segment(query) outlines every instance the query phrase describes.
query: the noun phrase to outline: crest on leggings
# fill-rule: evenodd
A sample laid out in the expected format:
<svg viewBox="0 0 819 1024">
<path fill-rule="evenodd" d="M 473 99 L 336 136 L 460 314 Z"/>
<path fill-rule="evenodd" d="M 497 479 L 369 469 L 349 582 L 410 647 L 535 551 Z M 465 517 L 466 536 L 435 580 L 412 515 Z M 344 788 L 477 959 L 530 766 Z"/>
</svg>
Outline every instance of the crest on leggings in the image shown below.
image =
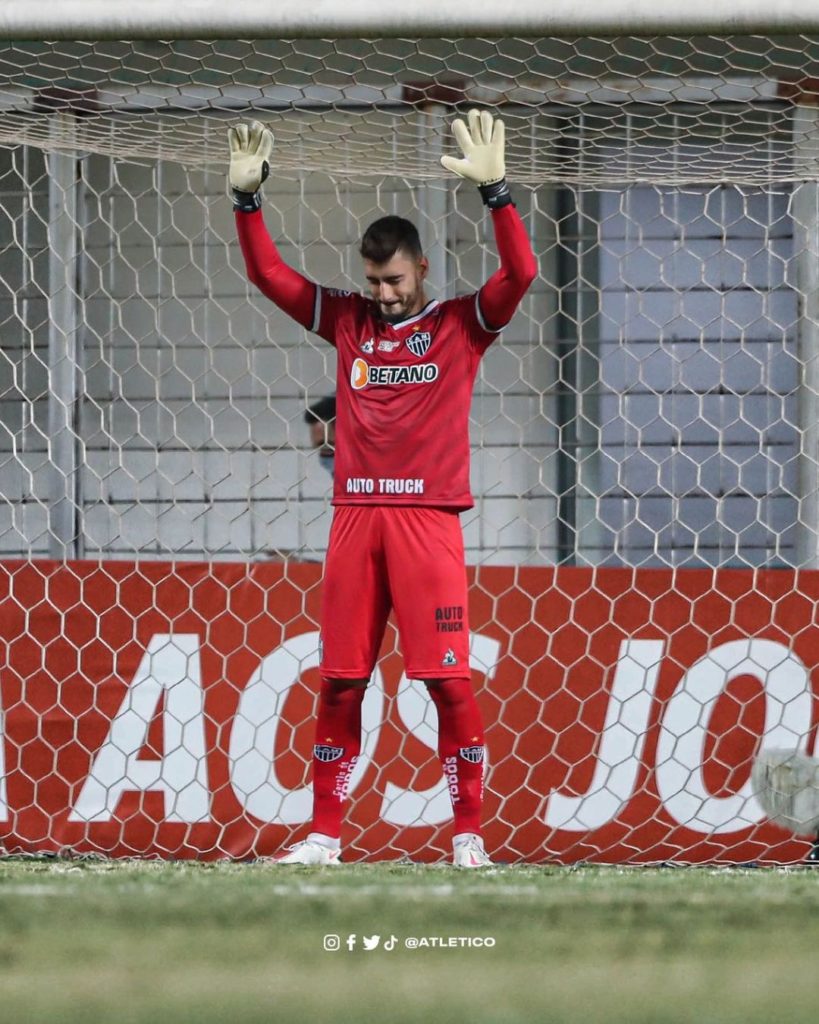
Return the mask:
<svg viewBox="0 0 819 1024">
<path fill-rule="evenodd" d="M 335 761 L 341 758 L 344 752 L 344 748 L 336 746 L 317 744 L 314 747 L 314 756 L 319 761 L 327 763 Z"/>
<path fill-rule="evenodd" d="M 459 748 L 460 756 L 465 760 L 471 763 L 476 764 L 481 763 L 484 759 L 484 746 L 469 746 Z"/>
<path fill-rule="evenodd" d="M 406 339 L 406 344 L 412 354 L 419 358 L 423 357 L 427 352 L 431 344 L 431 332 L 415 332 Z"/>
</svg>

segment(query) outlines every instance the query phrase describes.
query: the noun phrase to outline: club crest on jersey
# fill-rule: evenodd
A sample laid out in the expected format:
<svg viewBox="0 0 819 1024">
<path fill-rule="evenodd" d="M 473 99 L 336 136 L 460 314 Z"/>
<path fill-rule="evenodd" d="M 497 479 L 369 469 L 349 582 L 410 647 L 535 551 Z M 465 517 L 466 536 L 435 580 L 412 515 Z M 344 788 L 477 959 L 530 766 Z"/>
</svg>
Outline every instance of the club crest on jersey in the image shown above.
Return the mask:
<svg viewBox="0 0 819 1024">
<path fill-rule="evenodd" d="M 484 759 L 484 746 L 469 746 L 459 748 L 459 753 L 462 758 L 470 763 L 477 764 L 481 763 Z"/>
<path fill-rule="evenodd" d="M 320 744 L 314 745 L 314 755 L 317 760 L 324 763 L 329 763 L 338 760 L 343 756 L 344 748 L 342 747 Z"/>
<path fill-rule="evenodd" d="M 371 338 L 360 345 L 360 349 L 363 353 L 368 354 L 372 354 L 374 350 L 374 340 L 375 339 Z"/>
<path fill-rule="evenodd" d="M 423 357 L 429 349 L 431 344 L 431 332 L 416 332 L 406 339 L 406 344 L 412 354 L 419 358 Z"/>
</svg>

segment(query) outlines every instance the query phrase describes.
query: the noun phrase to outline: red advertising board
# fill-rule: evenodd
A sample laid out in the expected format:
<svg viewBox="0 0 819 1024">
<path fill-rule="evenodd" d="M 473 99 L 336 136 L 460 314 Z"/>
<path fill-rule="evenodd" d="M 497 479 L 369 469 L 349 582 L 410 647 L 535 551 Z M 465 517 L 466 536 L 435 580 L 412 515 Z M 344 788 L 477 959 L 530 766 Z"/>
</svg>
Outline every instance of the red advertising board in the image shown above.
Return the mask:
<svg viewBox="0 0 819 1024">
<path fill-rule="evenodd" d="M 487 728 L 486 841 L 495 859 L 508 861 L 689 862 L 792 862 L 804 859 L 811 842 L 770 825 L 751 790 L 750 767 L 761 746 L 812 750 L 819 656 L 817 572 L 511 568 L 485 567 L 471 572 L 472 673 Z M 320 566 L 308 564 L 67 563 L 0 562 L 0 723 L 0 846 L 10 852 L 65 851 L 207 859 L 264 857 L 307 833 L 310 809 L 309 765 L 317 690 Z M 392 629 L 364 705 L 365 740 L 342 841 L 347 859 L 438 859 L 448 853 L 451 828 L 449 800 L 435 752 L 435 724 L 422 684 L 407 682 Z"/>
</svg>

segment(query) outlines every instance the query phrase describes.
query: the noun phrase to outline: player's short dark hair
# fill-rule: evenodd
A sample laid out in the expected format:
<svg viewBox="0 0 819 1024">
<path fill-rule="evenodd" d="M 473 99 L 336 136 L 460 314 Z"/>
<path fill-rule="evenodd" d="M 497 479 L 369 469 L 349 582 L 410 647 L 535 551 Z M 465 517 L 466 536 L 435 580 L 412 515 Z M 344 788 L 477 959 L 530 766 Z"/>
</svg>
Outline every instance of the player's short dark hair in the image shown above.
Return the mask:
<svg viewBox="0 0 819 1024">
<path fill-rule="evenodd" d="M 321 398 L 317 401 L 306 410 L 304 414 L 304 419 L 307 424 L 322 423 L 327 424 L 336 419 L 336 397 L 332 395 Z"/>
<path fill-rule="evenodd" d="M 417 228 L 408 219 L 392 215 L 378 219 L 367 228 L 363 236 L 360 247 L 360 253 L 363 258 L 377 264 L 385 263 L 393 257 L 399 250 L 414 260 L 424 256 Z"/>
</svg>

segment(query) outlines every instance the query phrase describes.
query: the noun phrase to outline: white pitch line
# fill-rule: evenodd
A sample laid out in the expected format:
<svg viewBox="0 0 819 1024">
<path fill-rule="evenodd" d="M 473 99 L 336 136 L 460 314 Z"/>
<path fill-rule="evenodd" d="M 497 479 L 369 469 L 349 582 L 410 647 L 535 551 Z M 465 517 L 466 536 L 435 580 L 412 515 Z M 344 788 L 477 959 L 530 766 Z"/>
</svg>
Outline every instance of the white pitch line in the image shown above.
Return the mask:
<svg viewBox="0 0 819 1024">
<path fill-rule="evenodd" d="M 40 884 L 23 884 L 25 885 L 0 886 L 0 899 L 9 896 L 63 896 L 67 894 L 73 895 L 77 893 L 73 887 L 69 888 L 59 886 Z"/>
<path fill-rule="evenodd" d="M 279 896 L 297 896 L 318 897 L 342 895 L 346 897 L 354 896 L 397 895 L 403 898 L 431 898 L 438 899 L 455 895 L 462 892 L 469 896 L 519 896 L 529 898 L 543 893 L 535 886 L 494 885 L 470 887 L 466 889 L 449 884 L 430 886 L 412 886 L 400 883 L 392 884 L 371 884 L 360 886 L 321 885 L 312 883 L 294 883 L 290 885 L 277 884 L 272 887 L 272 892 Z"/>
</svg>

